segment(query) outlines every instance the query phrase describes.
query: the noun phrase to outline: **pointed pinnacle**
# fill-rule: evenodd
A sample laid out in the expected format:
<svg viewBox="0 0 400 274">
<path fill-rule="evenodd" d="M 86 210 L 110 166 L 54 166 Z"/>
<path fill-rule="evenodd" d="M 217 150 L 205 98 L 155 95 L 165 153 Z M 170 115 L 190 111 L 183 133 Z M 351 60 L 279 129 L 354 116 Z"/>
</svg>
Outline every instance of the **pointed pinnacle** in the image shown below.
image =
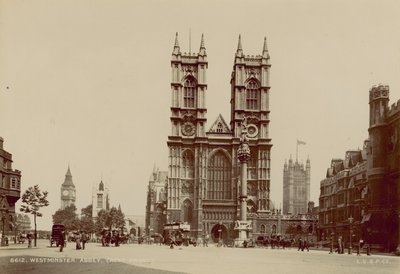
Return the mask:
<svg viewBox="0 0 400 274">
<path fill-rule="evenodd" d="M 237 50 L 238 52 L 239 50 L 242 51 L 241 36 L 239 33 L 238 47 Z"/>
<path fill-rule="evenodd" d="M 201 38 L 201 42 L 200 49 L 203 48 L 205 48 L 204 41 L 204 34 L 202 34 Z"/>
<path fill-rule="evenodd" d="M 174 47 L 178 47 L 179 48 L 178 36 L 178 32 L 176 32 L 176 35 Z"/>
<path fill-rule="evenodd" d="M 264 38 L 264 43 L 263 48 L 263 52 L 268 52 L 267 44 L 267 40 L 265 36 Z"/>
</svg>

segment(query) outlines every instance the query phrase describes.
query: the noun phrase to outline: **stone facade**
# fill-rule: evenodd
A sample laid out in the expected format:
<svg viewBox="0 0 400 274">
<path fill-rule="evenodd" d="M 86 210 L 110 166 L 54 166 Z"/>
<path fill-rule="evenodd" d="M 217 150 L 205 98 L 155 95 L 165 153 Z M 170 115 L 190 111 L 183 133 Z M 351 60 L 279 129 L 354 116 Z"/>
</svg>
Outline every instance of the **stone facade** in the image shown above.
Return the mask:
<svg viewBox="0 0 400 274">
<path fill-rule="evenodd" d="M 65 176 L 65 180 L 61 186 L 61 210 L 65 209 L 65 207 L 75 204 L 76 198 L 76 192 L 75 185 L 73 184 L 71 171 L 69 165 L 68 168 L 67 172 Z"/>
<path fill-rule="evenodd" d="M 149 180 L 147 195 L 147 197 L 145 227 L 148 234 L 158 233 L 163 234 L 163 226 L 167 221 L 166 208 L 167 210 L 167 198 L 166 187 L 168 179 L 167 180 L 168 171 L 160 171 L 156 168 L 154 168 Z"/>
<path fill-rule="evenodd" d="M 15 203 L 20 199 L 21 185 L 21 172 L 18 170 L 13 170 L 12 167 L 13 160 L 12 159 L 12 154 L 4 150 L 3 146 L 4 140 L 1 136 L 0 138 L 0 198 L 1 228 L 0 233 L 3 235 L 7 235 L 13 230 L 14 224 L 16 218 L 15 211 Z"/>
<path fill-rule="evenodd" d="M 92 216 L 94 219 L 97 218 L 98 212 L 101 210 L 108 210 L 110 209 L 109 202 L 109 190 L 102 181 L 101 181 L 98 186 L 93 187 L 92 194 Z"/>
<path fill-rule="evenodd" d="M 366 213 L 370 216 L 366 224 L 365 232 L 367 240 L 381 245 L 387 250 L 392 251 L 397 248 L 400 253 L 400 234 L 399 230 L 400 206 L 400 100 L 395 104 L 390 107 L 388 106 L 389 98 L 389 87 L 381 85 L 372 87 L 369 93 L 370 114 L 369 133 L 369 145 L 367 149 L 367 172 L 368 186 L 370 193 L 366 208 Z"/>
<path fill-rule="evenodd" d="M 364 143 L 363 150 L 346 151 L 345 160 L 333 159 L 327 173 L 326 179 L 321 181 L 320 204 L 320 211 L 319 215 L 320 223 L 320 238 L 327 239 L 332 235 L 336 238 L 342 235 L 346 242 L 350 242 L 350 235 L 352 235 L 352 242 L 357 241 L 362 238 L 365 242 L 372 244 L 376 248 L 386 251 L 399 251 L 400 235 L 399 229 L 400 205 L 400 101 L 390 107 L 388 106 L 389 98 L 389 86 L 378 85 L 371 88 L 370 93 L 370 109 L 369 138 Z"/>
<path fill-rule="evenodd" d="M 269 91 L 270 58 L 265 39 L 261 55 L 254 56 L 244 55 L 240 35 L 230 81 L 231 85 L 231 115 L 229 125 L 220 114 L 207 132 L 206 129 L 206 103 L 207 87 L 206 74 L 208 63 L 204 40 L 202 36 L 199 53 L 181 53 L 177 35 L 171 59 L 172 76 L 171 89 L 172 94 L 171 113 L 171 133 L 168 137 L 169 161 L 167 192 L 167 221 L 181 221 L 191 224 L 192 235 L 200 237 L 207 232 L 214 238 L 218 236 L 218 230 L 222 230 L 221 237 L 226 238 L 235 238 L 234 223 L 238 219 L 240 208 L 238 198 L 240 194 L 240 165 L 237 155 L 242 128 L 241 121 L 246 118 L 251 157 L 248 163 L 248 214 L 265 213 L 270 212 L 270 152 L 272 145 L 269 136 Z"/>
<path fill-rule="evenodd" d="M 290 157 L 288 165 L 285 161 L 283 173 L 283 214 L 292 214 L 296 215 L 301 214 L 305 214 L 307 213 L 309 198 L 310 200 L 310 176 L 311 168 L 310 161 L 308 158 L 305 166 L 296 159 L 295 163 Z"/>
</svg>

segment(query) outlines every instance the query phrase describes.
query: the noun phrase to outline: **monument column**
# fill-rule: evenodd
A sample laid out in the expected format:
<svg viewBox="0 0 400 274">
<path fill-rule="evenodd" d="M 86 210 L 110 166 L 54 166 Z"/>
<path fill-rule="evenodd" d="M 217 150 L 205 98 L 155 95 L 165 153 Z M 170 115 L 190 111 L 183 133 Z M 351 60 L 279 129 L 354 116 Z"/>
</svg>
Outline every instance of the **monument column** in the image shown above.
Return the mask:
<svg viewBox="0 0 400 274">
<path fill-rule="evenodd" d="M 247 123 L 246 118 L 243 118 L 240 145 L 238 151 L 238 158 L 240 162 L 241 170 L 241 190 L 239 198 L 240 202 L 240 220 L 235 223 L 235 229 L 239 231 L 239 237 L 236 241 L 236 245 L 240 245 L 244 243 L 247 239 L 247 233 L 250 228 L 251 230 L 251 224 L 247 220 L 247 163 L 250 158 L 250 150 L 247 137 Z"/>
</svg>

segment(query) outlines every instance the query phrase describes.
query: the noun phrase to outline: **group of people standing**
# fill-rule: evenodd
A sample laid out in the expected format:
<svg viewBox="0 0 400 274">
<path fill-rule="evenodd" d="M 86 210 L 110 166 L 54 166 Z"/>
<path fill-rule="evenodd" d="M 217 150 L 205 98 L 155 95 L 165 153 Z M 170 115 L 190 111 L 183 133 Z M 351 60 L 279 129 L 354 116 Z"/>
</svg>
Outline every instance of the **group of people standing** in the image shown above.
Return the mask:
<svg viewBox="0 0 400 274">
<path fill-rule="evenodd" d="M 309 253 L 309 244 L 307 239 L 305 239 L 307 238 L 303 239 L 300 237 L 298 241 L 298 251 L 304 251 L 305 248 Z"/>
<path fill-rule="evenodd" d="M 89 237 L 85 231 L 81 231 L 80 233 L 79 231 L 75 233 L 74 238 L 76 246 L 76 250 L 85 249 L 85 245 L 87 241 L 88 243 Z M 61 253 L 66 245 L 66 236 L 64 231 L 61 236 L 60 235 L 58 243 L 60 250 Z"/>
</svg>

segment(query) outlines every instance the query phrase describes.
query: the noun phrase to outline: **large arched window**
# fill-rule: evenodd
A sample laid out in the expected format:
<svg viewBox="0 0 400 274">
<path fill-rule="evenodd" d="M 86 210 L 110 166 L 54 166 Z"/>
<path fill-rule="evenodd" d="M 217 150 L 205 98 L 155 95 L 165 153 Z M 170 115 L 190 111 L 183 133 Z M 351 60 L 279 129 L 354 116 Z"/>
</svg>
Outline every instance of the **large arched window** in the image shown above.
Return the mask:
<svg viewBox="0 0 400 274">
<path fill-rule="evenodd" d="M 196 88 L 196 84 L 194 80 L 195 79 L 187 79 L 184 84 L 184 107 L 190 108 L 194 108 L 195 106 Z"/>
<path fill-rule="evenodd" d="M 182 156 L 182 170 L 181 177 L 184 178 L 193 178 L 194 168 L 194 160 L 193 153 L 189 150 L 185 150 Z"/>
<path fill-rule="evenodd" d="M 257 109 L 258 107 L 258 97 L 259 91 L 257 83 L 255 81 L 251 81 L 247 84 L 246 91 L 246 108 L 249 109 Z"/>
<path fill-rule="evenodd" d="M 207 194 L 207 198 L 213 200 L 219 200 L 230 199 L 232 198 L 231 181 L 231 165 L 227 156 L 220 151 L 219 151 L 213 155 L 210 160 L 208 166 L 208 173 Z"/>
</svg>

